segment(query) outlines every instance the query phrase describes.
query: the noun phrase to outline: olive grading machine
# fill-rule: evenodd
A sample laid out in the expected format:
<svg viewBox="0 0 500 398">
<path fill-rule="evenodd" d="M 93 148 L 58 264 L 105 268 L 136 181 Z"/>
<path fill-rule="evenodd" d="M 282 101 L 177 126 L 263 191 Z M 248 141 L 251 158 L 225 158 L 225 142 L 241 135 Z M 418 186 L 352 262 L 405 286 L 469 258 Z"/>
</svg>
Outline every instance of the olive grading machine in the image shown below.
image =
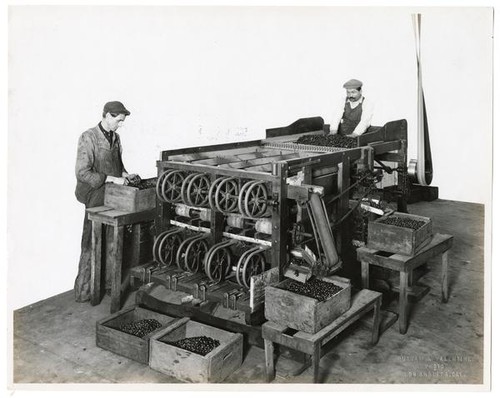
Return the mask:
<svg viewBox="0 0 500 398">
<path fill-rule="evenodd" d="M 355 138 L 351 148 L 298 144 L 297 139 L 305 135 L 324 135 L 327 129 L 321 117 L 300 119 L 286 127 L 267 129 L 265 139 L 227 144 L 162 151 L 161 158 L 157 163 L 158 175 L 156 190 L 157 199 L 156 234 L 153 250 L 154 262 L 149 267 L 142 282 L 155 282 L 168 288 L 188 293 L 199 303 L 213 302 L 244 313 L 247 325 L 258 324 L 263 321 L 264 285 L 282 280 L 286 276 L 304 281 L 312 275 L 327 275 L 352 266 L 344 257 L 351 247 L 352 215 L 360 201 L 373 191 L 384 173 L 398 172 L 398 185 L 394 191 L 399 194 L 398 209 L 404 211 L 407 192 L 407 125 L 405 120 L 393 121 Z M 390 168 L 385 161 L 398 166 Z"/>
</svg>

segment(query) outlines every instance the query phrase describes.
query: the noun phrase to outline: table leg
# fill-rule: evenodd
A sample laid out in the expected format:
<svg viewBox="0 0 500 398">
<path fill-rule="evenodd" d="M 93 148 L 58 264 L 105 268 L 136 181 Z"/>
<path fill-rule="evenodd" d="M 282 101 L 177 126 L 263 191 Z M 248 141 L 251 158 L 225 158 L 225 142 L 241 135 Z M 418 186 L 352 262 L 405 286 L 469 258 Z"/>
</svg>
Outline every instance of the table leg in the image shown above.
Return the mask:
<svg viewBox="0 0 500 398">
<path fill-rule="evenodd" d="M 314 347 L 314 352 L 312 356 L 313 370 L 313 383 L 318 383 L 319 379 L 320 360 L 321 358 L 321 344 L 317 343 L 316 343 Z"/>
<path fill-rule="evenodd" d="M 137 223 L 132 225 L 132 243 L 131 241 L 132 251 L 130 265 L 131 268 L 139 265 L 140 255 L 140 239 L 141 223 Z"/>
<path fill-rule="evenodd" d="M 274 372 L 275 374 L 274 365 L 274 349 L 273 342 L 270 340 L 264 339 L 265 351 L 266 374 L 266 380 L 268 383 L 272 381 L 275 377 Z"/>
<path fill-rule="evenodd" d="M 113 251 L 111 265 L 111 314 L 119 310 L 121 306 L 122 268 L 123 248 L 123 244 L 124 226 L 115 226 L 113 233 Z"/>
<path fill-rule="evenodd" d="M 373 345 L 377 344 L 379 337 L 380 326 L 381 320 L 381 310 L 380 312 L 381 304 L 381 297 L 379 297 L 376 301 L 374 305 L 373 321 L 372 332 L 372 343 Z"/>
<path fill-rule="evenodd" d="M 400 274 L 400 283 L 399 290 L 400 288 L 399 299 L 399 328 L 401 334 L 405 334 L 407 330 L 408 326 L 408 288 L 409 272 L 403 270 Z"/>
<path fill-rule="evenodd" d="M 94 306 L 99 304 L 101 299 L 101 278 L 102 256 L 102 233 L 103 227 L 102 223 L 96 221 L 92 221 L 92 229 L 91 252 L 91 275 L 90 282 L 91 298 L 90 303 Z"/>
<path fill-rule="evenodd" d="M 362 287 L 365 289 L 369 289 L 369 263 L 364 261 L 361 261 L 361 269 Z"/>
<path fill-rule="evenodd" d="M 442 302 L 447 303 L 449 298 L 448 281 L 448 251 L 445 251 L 442 255 Z"/>
</svg>

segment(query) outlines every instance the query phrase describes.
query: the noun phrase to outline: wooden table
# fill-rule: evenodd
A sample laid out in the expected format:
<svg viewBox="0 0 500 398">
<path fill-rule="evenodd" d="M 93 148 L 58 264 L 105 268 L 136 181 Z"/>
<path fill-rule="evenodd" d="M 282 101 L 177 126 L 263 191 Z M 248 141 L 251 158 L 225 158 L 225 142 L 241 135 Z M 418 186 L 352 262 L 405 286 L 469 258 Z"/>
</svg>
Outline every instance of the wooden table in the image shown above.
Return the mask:
<svg viewBox="0 0 500 398">
<path fill-rule="evenodd" d="M 313 381 L 318 383 L 319 370 L 319 366 L 321 355 L 321 347 L 353 323 L 358 320 L 365 314 L 373 309 L 372 344 L 376 344 L 379 338 L 380 318 L 380 308 L 382 300 L 382 293 L 364 289 L 353 295 L 351 306 L 349 310 L 340 316 L 329 325 L 314 334 L 294 330 L 284 326 L 268 321 L 262 325 L 262 336 L 264 340 L 265 348 L 266 374 L 268 383 L 274 379 L 274 348 L 273 343 L 279 344 L 311 356 L 313 367 Z"/>
<path fill-rule="evenodd" d="M 122 293 L 126 288 L 128 284 L 128 279 L 122 285 L 123 238 L 125 225 L 133 225 L 134 235 L 138 235 L 140 224 L 138 223 L 154 220 L 156 212 L 154 208 L 149 210 L 138 212 L 123 211 L 104 206 L 100 206 L 86 209 L 88 217 L 92 224 L 92 243 L 91 266 L 91 297 L 90 302 L 93 306 L 99 304 L 101 300 L 101 277 L 102 255 L 102 238 L 103 224 L 114 227 L 111 261 L 110 267 L 111 281 L 111 313 L 118 311 L 121 306 L 121 301 Z"/>
<path fill-rule="evenodd" d="M 376 265 L 386 269 L 397 271 L 400 273 L 399 295 L 399 329 L 401 334 L 405 334 L 408 327 L 408 312 L 409 308 L 408 293 L 408 289 L 411 284 L 412 271 L 416 268 L 424 264 L 435 256 L 441 254 L 442 258 L 441 287 L 442 285 L 442 301 L 447 302 L 449 297 L 448 286 L 448 250 L 452 247 L 453 236 L 444 234 L 435 234 L 430 242 L 417 253 L 414 256 L 395 253 L 395 254 L 388 253 L 366 247 L 357 248 L 357 258 L 361 262 L 362 284 L 363 288 L 369 288 L 369 268 L 370 264 Z"/>
</svg>

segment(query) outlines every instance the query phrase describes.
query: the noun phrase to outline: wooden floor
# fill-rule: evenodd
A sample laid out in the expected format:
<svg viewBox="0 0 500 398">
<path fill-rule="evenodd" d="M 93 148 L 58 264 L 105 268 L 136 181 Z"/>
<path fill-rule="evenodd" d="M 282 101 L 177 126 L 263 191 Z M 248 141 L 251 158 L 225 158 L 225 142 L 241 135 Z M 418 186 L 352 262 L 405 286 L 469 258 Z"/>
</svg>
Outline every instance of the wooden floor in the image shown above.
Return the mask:
<svg viewBox="0 0 500 398">
<path fill-rule="evenodd" d="M 320 364 L 320 378 L 323 383 L 344 383 L 477 384 L 483 381 L 483 290 L 484 278 L 483 233 L 484 209 L 482 205 L 438 200 L 433 202 L 410 205 L 410 212 L 432 218 L 435 232 L 455 235 L 449 258 L 450 301 L 446 304 L 441 303 L 439 258 L 434 259 L 428 264 L 431 270 L 419 281 L 431 287 L 430 292 L 412 307 L 407 335 L 399 334 L 397 323 L 382 334 L 377 346 L 370 345 L 371 333 L 369 328 L 356 323 L 328 344 L 328 353 L 322 357 Z M 72 290 L 18 310 L 14 312 L 13 361 L 13 373 L 10 378 L 16 388 L 22 388 L 21 383 L 178 383 L 180 382 L 151 369 L 147 366 L 95 347 L 95 323 L 109 314 L 110 297 L 106 296 L 101 304 L 95 307 L 74 302 Z M 245 352 L 243 365 L 227 378 L 225 383 L 265 383 L 264 349 L 252 347 Z M 300 375 L 292 376 L 301 366 L 299 357 L 291 353 L 279 356 L 276 367 L 277 376 L 273 383 L 310 383 L 313 369 L 308 369 Z M 388 310 L 397 312 L 396 301 L 389 303 Z M 135 302 L 132 295 L 128 300 L 128 304 Z"/>
</svg>

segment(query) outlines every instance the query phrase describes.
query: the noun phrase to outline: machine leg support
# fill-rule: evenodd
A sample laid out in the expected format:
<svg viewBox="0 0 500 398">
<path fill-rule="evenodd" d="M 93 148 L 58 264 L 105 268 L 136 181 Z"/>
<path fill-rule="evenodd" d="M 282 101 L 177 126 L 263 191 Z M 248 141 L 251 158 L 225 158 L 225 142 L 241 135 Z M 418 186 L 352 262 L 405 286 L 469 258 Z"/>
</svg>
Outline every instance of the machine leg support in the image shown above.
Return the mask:
<svg viewBox="0 0 500 398">
<path fill-rule="evenodd" d="M 272 341 L 265 339 L 264 342 L 265 348 L 265 352 L 266 374 L 266 380 L 268 383 L 275 379 L 274 357 L 274 346 Z"/>
</svg>

